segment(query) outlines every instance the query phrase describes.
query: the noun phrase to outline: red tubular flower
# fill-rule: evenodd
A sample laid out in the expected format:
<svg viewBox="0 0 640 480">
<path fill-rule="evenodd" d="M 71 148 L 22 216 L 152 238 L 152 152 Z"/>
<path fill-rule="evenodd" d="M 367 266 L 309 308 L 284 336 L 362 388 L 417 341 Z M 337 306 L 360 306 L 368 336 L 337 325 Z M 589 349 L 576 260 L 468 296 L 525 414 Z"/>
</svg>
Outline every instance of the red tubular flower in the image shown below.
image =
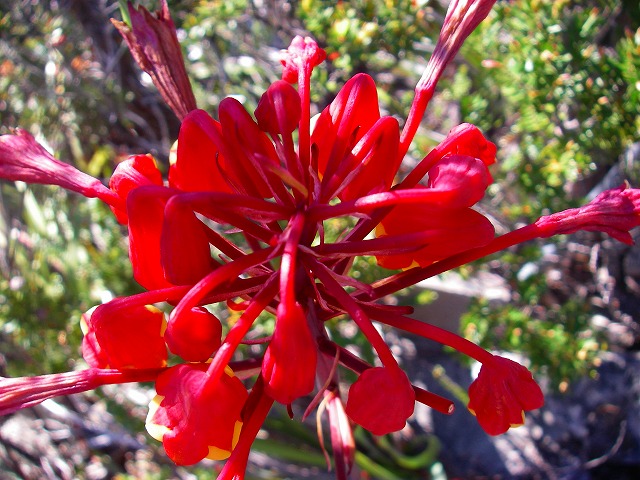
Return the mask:
<svg viewBox="0 0 640 480">
<path fill-rule="evenodd" d="M 78 170 L 72 166 L 57 160 L 25 130 L 17 129 L 14 135 L 0 135 L 0 178 L 8 180 L 39 184 L 56 185 L 81 194 L 87 197 L 97 197 L 111 206 L 121 206 L 122 202 L 115 193 L 111 191 L 98 180 Z"/>
<path fill-rule="evenodd" d="M 617 188 L 604 191 L 585 206 L 542 217 L 535 222 L 535 226 L 544 232 L 541 236 L 546 237 L 559 234 L 569 234 L 580 230 L 601 231 L 622 242 L 631 245 L 633 241 L 629 230 L 640 225 L 640 190 L 632 189 L 625 184 Z"/>
<path fill-rule="evenodd" d="M 476 416 L 481 427 L 490 435 L 498 435 L 504 433 L 511 427 L 519 426 L 524 424 L 524 412 L 542 407 L 544 403 L 543 393 L 529 371 L 521 365 L 504 357 L 494 356 L 492 360 L 484 363 L 477 378 L 469 388 L 469 401 L 468 408 Z"/>
<path fill-rule="evenodd" d="M 326 59 L 326 52 L 318 46 L 314 39 L 307 37 L 296 36 L 292 41 L 289 48 L 283 52 L 281 62 L 284 68 L 282 76 L 283 80 L 291 83 L 296 83 L 299 79 L 299 74 L 305 75 L 304 70 L 308 70 L 310 75 L 310 70 L 321 64 Z"/>
<path fill-rule="evenodd" d="M 373 321 L 443 343 L 483 363 L 481 373 L 470 389 L 470 407 L 487 433 L 496 434 L 522 422 L 523 412 L 543 405 L 541 390 L 524 367 L 493 355 L 455 334 L 407 317 L 411 307 L 381 305 L 376 300 L 430 277 L 524 241 L 583 229 L 603 231 L 625 242 L 632 240 L 627 230 L 640 224 L 640 192 L 626 187 L 606 191 L 584 207 L 543 217 L 533 224 L 497 237 L 489 220 L 474 209 L 492 180 L 488 167 L 495 161 L 496 147 L 471 124 L 457 126 L 402 179 L 396 177 L 440 76 L 466 37 L 487 14 L 495 0 L 453 0 L 435 50 L 420 83 L 402 133 L 395 118 L 381 116 L 374 79 L 361 73 L 349 80 L 313 123 L 310 117 L 311 73 L 326 55 L 312 39 L 296 37 L 283 57 L 283 80 L 274 83 L 261 98 L 253 118 L 236 99 L 222 100 L 217 121 L 195 106 L 181 61 L 176 33 L 164 1 L 156 19 L 143 9 L 131 10 L 132 26 L 116 23 L 139 61 L 182 122 L 166 187 L 149 155 L 132 156 L 115 169 L 109 188 L 93 178 L 57 160 L 24 131 L 0 137 L 0 178 L 50 184 L 103 200 L 128 227 L 133 277 L 148 291 L 106 304 L 85 315 L 84 357 L 92 369 L 55 376 L 0 380 L 0 413 L 11 412 L 54 396 L 81 391 L 106 383 L 158 380 L 146 427 L 177 464 L 187 465 L 205 458 L 229 458 L 220 479 L 242 479 L 252 443 L 274 400 L 288 405 L 317 389 L 310 411 L 327 397 L 337 469 L 344 479 L 352 458 L 348 418 L 379 435 L 403 428 L 418 401 L 448 415 L 453 411 L 452 401 L 411 385 Z M 324 322 L 339 316 L 350 316 L 378 356 L 375 367 L 332 342 Z M 355 256 L 374 255 L 382 266 L 404 270 L 369 285 L 348 275 Z M 205 308 L 220 301 L 241 312 L 222 339 L 220 321 Z M 277 317 L 272 336 L 247 339 L 255 320 L 265 312 Z M 343 216 L 355 217 L 354 224 L 335 239 L 326 237 L 324 221 Z M 344 367 L 360 375 L 349 390 L 345 414 L 341 407 L 339 374 Z M 265 349 L 239 360 L 238 346 L 243 342 L 266 343 Z M 188 362 L 166 369 L 167 347 Z M 164 302 L 173 307 L 166 333 L 163 313 L 150 305 Z"/>
<path fill-rule="evenodd" d="M 335 465 L 336 474 L 338 478 L 346 478 L 351 471 L 355 461 L 356 447 L 350 423 L 341 398 L 334 390 L 325 390 L 323 403 L 325 401 L 331 429 L 331 442 L 334 453 Z"/>
<path fill-rule="evenodd" d="M 79 393 L 95 389 L 104 385 L 154 381 L 166 368 L 148 369 L 124 369 L 126 370 L 90 368 L 89 369 L 34 377 L 8 378 L 0 377 L 0 415 L 7 415 L 20 409 L 37 405 L 45 400 L 59 396 Z"/>
</svg>

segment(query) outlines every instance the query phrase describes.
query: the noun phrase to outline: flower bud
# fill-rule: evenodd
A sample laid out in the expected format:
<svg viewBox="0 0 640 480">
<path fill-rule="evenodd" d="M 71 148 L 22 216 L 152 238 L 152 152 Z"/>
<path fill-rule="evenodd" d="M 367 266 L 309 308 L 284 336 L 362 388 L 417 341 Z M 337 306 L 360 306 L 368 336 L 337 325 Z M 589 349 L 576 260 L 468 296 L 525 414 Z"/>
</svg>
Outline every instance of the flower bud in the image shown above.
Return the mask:
<svg viewBox="0 0 640 480">
<path fill-rule="evenodd" d="M 346 409 L 347 415 L 355 422 L 376 435 L 384 435 L 404 428 L 407 419 L 413 414 L 415 402 L 415 393 L 405 373 L 399 368 L 393 367 L 376 367 L 364 371 L 350 389 Z"/>
<path fill-rule="evenodd" d="M 170 318 L 165 335 L 165 340 L 170 351 L 189 362 L 199 362 L 207 360 L 219 347 L 221 343 L 222 326 L 218 318 L 202 307 L 197 307 Z"/>
</svg>

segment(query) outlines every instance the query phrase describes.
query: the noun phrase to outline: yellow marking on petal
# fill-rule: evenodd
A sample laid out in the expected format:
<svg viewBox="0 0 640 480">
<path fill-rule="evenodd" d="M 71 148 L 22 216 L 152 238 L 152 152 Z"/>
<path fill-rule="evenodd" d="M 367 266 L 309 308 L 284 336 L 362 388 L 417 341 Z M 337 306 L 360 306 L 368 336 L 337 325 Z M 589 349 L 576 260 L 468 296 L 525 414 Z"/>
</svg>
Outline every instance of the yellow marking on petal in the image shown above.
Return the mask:
<svg viewBox="0 0 640 480">
<path fill-rule="evenodd" d="M 472 409 L 468 407 L 467 407 L 469 411 L 472 415 L 477 416 L 475 411 Z"/>
<path fill-rule="evenodd" d="M 231 455 L 231 451 L 227 451 L 213 446 L 209 446 L 209 452 L 206 458 L 212 460 L 223 460 L 227 459 Z"/>
<path fill-rule="evenodd" d="M 522 419 L 521 423 L 510 424 L 510 427 L 513 428 L 519 427 L 524 425 L 525 423 L 525 413 L 526 412 L 522 411 Z"/>
<path fill-rule="evenodd" d="M 156 314 L 160 313 L 164 313 L 162 311 L 153 305 L 145 305 L 145 308 L 152 313 Z"/>
<path fill-rule="evenodd" d="M 229 377 L 233 378 L 235 375 L 234 371 L 227 365 L 227 367 L 226 365 L 224 371 Z"/>
<path fill-rule="evenodd" d="M 411 264 L 407 267 L 403 267 L 402 269 L 403 271 L 411 269 L 416 267 L 420 267 L 420 264 L 415 260 L 413 260 Z"/>
<path fill-rule="evenodd" d="M 206 458 L 212 460 L 222 460 L 227 459 L 231 455 L 231 451 L 229 451 L 213 446 L 209 446 L 209 452 Z M 243 424 L 241 421 L 237 421 L 234 427 L 234 431 L 232 441 L 232 450 L 237 445 Z"/>
<path fill-rule="evenodd" d="M 232 440 L 232 447 L 233 449 L 237 445 L 242 428 L 243 424 L 244 423 L 240 421 L 236 421 L 234 428 L 234 432 Z"/>
<path fill-rule="evenodd" d="M 82 316 L 80 322 L 80 327 L 82 332 L 84 336 L 86 336 L 88 332 L 88 326 L 84 318 L 84 316 Z"/>
<path fill-rule="evenodd" d="M 160 395 L 156 395 L 149 404 L 149 410 L 146 419 L 145 423 L 145 427 L 150 436 L 157 440 L 161 442 L 165 433 L 169 432 L 171 429 L 163 425 L 153 423 L 153 418 L 160 406 L 162 401 L 165 397 Z"/>
<path fill-rule="evenodd" d="M 165 316 L 163 316 L 163 319 L 161 325 L 160 336 L 163 338 L 165 334 L 168 324 Z"/>
<path fill-rule="evenodd" d="M 167 322 L 166 317 L 163 311 L 153 305 L 145 305 L 145 309 L 149 311 L 151 313 L 155 315 L 162 315 L 162 319 L 160 332 L 160 336 L 163 337 L 167 327 Z"/>
<path fill-rule="evenodd" d="M 381 237 L 386 235 L 386 231 L 384 227 L 380 222 L 375 228 L 375 236 L 377 237 Z"/>
</svg>

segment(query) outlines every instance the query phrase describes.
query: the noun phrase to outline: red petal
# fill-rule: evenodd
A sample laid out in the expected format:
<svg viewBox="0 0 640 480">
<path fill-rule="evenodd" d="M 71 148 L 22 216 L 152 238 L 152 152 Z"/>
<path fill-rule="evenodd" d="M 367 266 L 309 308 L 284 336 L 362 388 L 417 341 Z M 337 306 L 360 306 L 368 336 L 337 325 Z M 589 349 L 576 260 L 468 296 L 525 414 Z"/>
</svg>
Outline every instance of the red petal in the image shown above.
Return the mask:
<svg viewBox="0 0 640 480">
<path fill-rule="evenodd" d="M 218 265 L 211 256 L 209 241 L 206 232 L 207 228 L 185 204 L 180 202 L 180 196 L 173 196 L 166 204 L 164 212 L 164 219 L 161 232 L 160 246 L 161 260 L 165 278 L 173 285 L 186 285 L 195 284 L 213 270 Z"/>
<path fill-rule="evenodd" d="M 118 369 L 133 368 L 139 369 L 165 367 L 167 358 L 167 352 L 163 337 L 165 321 L 163 313 L 155 307 L 149 306 L 127 304 L 126 299 L 117 299 L 106 304 L 100 305 L 94 310 L 87 313 L 83 318 L 87 326 L 87 344 L 83 346 L 83 351 L 88 353 L 86 359 L 89 364 L 97 368 L 114 368 Z"/>
<path fill-rule="evenodd" d="M 96 368 L 106 369 L 109 365 L 108 359 L 99 344 L 96 337 L 95 330 L 92 325 L 90 329 L 91 316 L 97 307 L 95 307 L 82 315 L 81 323 L 83 334 L 84 334 L 82 342 L 82 356 L 89 366 Z"/>
<path fill-rule="evenodd" d="M 404 428 L 407 419 L 413 414 L 415 403 L 415 393 L 405 373 L 397 367 L 376 367 L 364 371 L 350 389 L 346 408 L 346 412 L 352 420 L 376 435 L 384 435 Z"/>
<path fill-rule="evenodd" d="M 202 362 L 206 360 L 219 348 L 221 343 L 222 325 L 217 317 L 201 307 L 196 307 L 176 317 L 170 317 L 165 334 L 165 340 L 171 352 L 181 357 L 188 362 Z"/>
<path fill-rule="evenodd" d="M 477 378 L 469 387 L 469 402 L 468 407 L 476 416 L 481 427 L 490 435 L 498 435 L 504 433 L 511 427 L 522 425 L 524 421 L 524 411 L 540 408 L 544 403 L 544 398 L 540 388 L 526 368 L 516 362 L 495 355 L 490 361 L 484 363 Z"/>
<path fill-rule="evenodd" d="M 267 183 L 267 177 L 272 176 L 267 174 L 268 170 L 264 163 L 271 163 L 275 165 L 280 165 L 273 145 L 267 136 L 258 126 L 241 104 L 233 98 L 229 97 L 224 99 L 219 106 L 219 116 L 225 141 L 233 153 L 233 162 L 229 162 L 225 166 L 232 180 L 232 184 L 239 188 L 249 195 L 270 199 L 273 195 Z"/>
<path fill-rule="evenodd" d="M 265 392 L 277 401 L 283 404 L 289 404 L 295 399 L 308 394 L 314 389 L 317 357 L 316 343 L 310 331 L 305 313 L 301 306 L 297 303 L 288 307 L 282 303 L 278 305 L 276 326 L 273 337 L 266 351 L 262 365 L 262 375 L 265 380 Z"/>
<path fill-rule="evenodd" d="M 462 155 L 451 155 L 444 158 L 429 170 L 428 187 L 440 191 L 453 193 L 447 203 L 446 207 L 451 208 L 469 207 L 478 202 L 483 196 L 492 179 L 484 163 L 473 157 Z"/>
<path fill-rule="evenodd" d="M 358 74 L 353 77 L 345 84 L 331 104 L 325 108 L 318 118 L 311 136 L 311 143 L 316 145 L 318 149 L 318 170 L 321 176 L 333 174 L 350 149 L 364 136 L 380 117 L 376 87 L 372 78 L 365 74 Z"/>
<path fill-rule="evenodd" d="M 129 254 L 133 269 L 134 277 L 138 283 L 149 290 L 165 288 L 173 285 L 165 278 L 161 255 L 161 242 L 165 205 L 174 192 L 166 188 L 147 186 L 135 189 L 128 196 L 127 205 L 129 236 Z"/>
<path fill-rule="evenodd" d="M 278 134 L 289 134 L 297 128 L 300 119 L 301 109 L 300 98 L 297 91 L 287 82 L 280 80 L 272 84 L 262 96 L 255 111 L 255 116 L 260 129 L 266 132 Z"/>
<path fill-rule="evenodd" d="M 228 369 L 219 382 L 212 385 L 206 372 L 207 364 L 186 364 L 173 367 L 159 376 L 156 384 L 159 406 L 147 419 L 147 426 L 151 431 L 154 426 L 166 427 L 162 439 L 163 445 L 168 456 L 178 465 L 188 465 L 195 464 L 209 455 L 211 446 L 227 457 L 235 445 L 241 418 L 240 415 L 248 395 L 246 389 L 240 380 Z"/>
<path fill-rule="evenodd" d="M 385 217 L 376 231 L 377 236 L 410 234 L 416 232 L 433 232 L 433 238 L 426 244 L 421 244 L 420 248 L 408 253 L 393 255 L 376 255 L 377 263 L 385 268 L 393 269 L 408 268 L 415 264 L 423 267 L 460 252 L 488 244 L 494 237 L 494 229 L 489 220 L 479 213 L 471 209 L 444 209 L 422 204 L 407 207 L 402 206 L 394 207 L 392 211 Z"/>
<path fill-rule="evenodd" d="M 179 135 L 176 162 L 170 170 L 170 184 L 179 189 L 187 191 L 205 191 L 232 192 L 221 170 L 220 166 L 224 164 L 220 145 L 221 131 L 220 124 L 212 118 L 203 110 L 195 110 L 186 116 L 181 126 Z"/>
<path fill-rule="evenodd" d="M 352 200 L 370 194 L 388 190 L 391 186 L 400 164 L 396 160 L 399 141 L 399 129 L 397 121 L 391 117 L 383 117 L 377 121 L 352 150 L 353 156 L 344 160 L 335 175 L 347 185 L 339 194 L 340 199 L 344 201 Z"/>
<path fill-rule="evenodd" d="M 480 160 L 487 166 L 495 163 L 496 146 L 485 138 L 478 128 L 473 125 L 465 123 L 453 128 L 449 133 L 445 140 L 432 150 L 407 176 L 401 183 L 403 188 L 411 188 L 418 184 L 431 168 L 448 155 L 463 155 L 476 158 Z"/>
<path fill-rule="evenodd" d="M 126 199 L 131 190 L 138 187 L 148 185 L 154 185 L 161 186 L 163 182 L 162 176 L 156 165 L 154 158 L 150 155 L 135 155 L 118 164 L 109 182 L 109 186 L 122 200 L 122 205 L 126 207 Z M 116 217 L 120 223 L 127 223 L 127 217 L 125 208 L 117 208 L 111 207 Z"/>
</svg>

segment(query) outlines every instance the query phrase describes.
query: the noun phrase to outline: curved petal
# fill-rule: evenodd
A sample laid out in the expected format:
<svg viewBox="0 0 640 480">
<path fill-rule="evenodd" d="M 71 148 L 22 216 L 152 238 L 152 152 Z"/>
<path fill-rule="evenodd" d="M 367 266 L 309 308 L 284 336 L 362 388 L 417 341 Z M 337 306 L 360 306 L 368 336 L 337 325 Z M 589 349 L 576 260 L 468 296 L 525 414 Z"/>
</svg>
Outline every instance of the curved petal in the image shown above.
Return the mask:
<svg viewBox="0 0 640 480">
<path fill-rule="evenodd" d="M 446 155 L 463 155 L 480 159 L 487 167 L 495 163 L 496 147 L 492 142 L 488 141 L 477 127 L 471 124 L 465 123 L 455 127 L 450 131 L 445 140 L 438 145 L 422 160 L 416 166 L 399 185 L 402 188 L 411 188 L 418 184 L 431 168 L 443 159 Z"/>
<path fill-rule="evenodd" d="M 239 101 L 228 96 L 219 104 L 219 117 L 225 141 L 233 154 L 233 160 L 225 163 L 225 173 L 231 177 L 232 184 L 249 195 L 265 198 L 271 198 L 274 192 L 270 187 L 270 182 L 278 182 L 278 178 L 269 172 L 268 164 L 280 165 L 273 144 L 248 113 Z"/>
<path fill-rule="evenodd" d="M 222 324 L 218 318 L 202 307 L 196 307 L 178 316 L 169 318 L 165 335 L 165 340 L 170 351 L 189 362 L 205 362 L 221 345 Z"/>
<path fill-rule="evenodd" d="M 148 290 L 162 289 L 173 285 L 166 279 L 162 262 L 161 247 L 161 240 L 164 221 L 164 214 L 166 203 L 175 192 L 167 188 L 150 186 L 136 188 L 128 195 L 127 206 L 129 237 L 129 256 L 132 264 L 134 277 L 138 283 Z"/>
<path fill-rule="evenodd" d="M 350 388 L 346 409 L 347 415 L 355 422 L 376 435 L 384 435 L 404 428 L 407 419 L 413 414 L 415 403 L 415 393 L 405 373 L 397 367 L 376 367 L 364 371 Z"/>
<path fill-rule="evenodd" d="M 504 357 L 495 356 L 489 361 L 484 363 L 477 378 L 469 387 L 469 401 L 468 408 L 476 417 L 481 427 L 490 435 L 498 435 L 504 433 L 510 428 L 524 424 L 524 412 L 539 408 L 544 404 L 544 397 L 540 388 L 533 378 L 531 372 L 523 366 Z"/>
<path fill-rule="evenodd" d="M 341 200 L 346 201 L 355 199 L 372 193 L 376 193 L 387 190 L 391 187 L 400 163 L 396 161 L 399 138 L 399 129 L 397 120 L 391 117 L 382 117 L 377 121 L 352 150 L 352 155 L 346 157 L 339 167 L 335 176 L 345 187 L 338 194 Z"/>
<path fill-rule="evenodd" d="M 383 220 L 376 230 L 376 236 L 381 237 L 389 235 L 410 235 L 416 232 L 431 232 L 429 240 L 420 244 L 418 249 L 407 253 L 375 256 L 380 266 L 391 269 L 409 268 L 416 265 L 424 267 L 454 254 L 488 244 L 494 237 L 494 228 L 490 221 L 479 213 L 471 209 L 443 209 L 419 204 L 406 208 L 399 206 L 394 208 Z"/>
<path fill-rule="evenodd" d="M 83 354 L 88 364 L 95 368 L 108 368 L 125 369 L 132 368 L 141 369 L 165 367 L 167 359 L 167 352 L 163 336 L 166 323 L 163 312 L 150 305 L 132 305 L 125 299 L 116 299 L 87 312 L 83 317 L 85 336 L 83 342 Z"/>
<path fill-rule="evenodd" d="M 164 217 L 160 237 L 160 248 L 161 262 L 165 278 L 173 285 L 188 285 L 196 283 L 211 272 L 218 264 L 211 256 L 210 246 L 206 232 L 207 228 L 196 216 L 187 204 L 180 202 L 180 196 L 176 195 L 168 200 L 164 209 Z"/>
<path fill-rule="evenodd" d="M 219 382 L 208 382 L 207 364 L 184 364 L 173 367 L 160 375 L 156 382 L 157 395 L 150 404 L 150 409 L 146 424 L 147 429 L 154 438 L 161 440 L 168 456 L 178 465 L 192 465 L 205 458 L 220 460 L 228 457 L 237 442 L 242 425 L 241 412 L 248 395 L 245 387 L 227 366 Z"/>
<path fill-rule="evenodd" d="M 154 158 L 150 155 L 133 155 L 122 162 L 118 164 L 109 182 L 110 189 L 118 195 L 122 200 L 122 208 L 110 207 L 120 223 L 127 224 L 126 203 L 126 199 L 128 195 L 133 189 L 141 186 L 150 185 L 162 186 L 163 182 L 161 173 L 158 169 Z"/>
<path fill-rule="evenodd" d="M 333 175 L 349 150 L 364 136 L 380 117 L 377 92 L 375 84 L 372 78 L 365 74 L 358 74 L 353 77 L 345 84 L 331 104 L 324 109 L 317 119 L 311 137 L 311 144 L 315 144 L 318 152 L 317 167 L 320 177 Z"/>
<path fill-rule="evenodd" d="M 301 111 L 300 98 L 297 91 L 288 83 L 282 80 L 279 80 L 270 85 L 268 89 L 262 96 L 254 113 L 259 127 L 266 132 L 278 134 L 289 134 L 297 128 L 300 118 Z"/>
<path fill-rule="evenodd" d="M 478 202 L 484 195 L 487 188 L 491 183 L 492 179 L 485 165 L 481 160 L 469 156 L 456 154 L 445 157 L 433 167 L 429 171 L 428 187 L 440 191 L 453 193 L 446 206 L 452 208 L 469 207 Z"/>
<path fill-rule="evenodd" d="M 273 337 L 266 351 L 262 365 L 262 375 L 265 380 L 265 390 L 267 394 L 282 404 L 289 404 L 297 398 L 310 393 L 313 389 L 315 380 L 317 356 L 317 346 L 309 328 L 304 310 L 298 303 L 287 307 L 282 303 L 278 305 L 276 327 Z"/>
<path fill-rule="evenodd" d="M 170 168 L 169 177 L 170 185 L 183 191 L 201 191 L 232 192 L 222 172 L 221 167 L 224 163 L 220 144 L 221 132 L 220 124 L 203 110 L 194 110 L 186 116 L 182 123 L 179 134 L 176 161 Z"/>
</svg>

